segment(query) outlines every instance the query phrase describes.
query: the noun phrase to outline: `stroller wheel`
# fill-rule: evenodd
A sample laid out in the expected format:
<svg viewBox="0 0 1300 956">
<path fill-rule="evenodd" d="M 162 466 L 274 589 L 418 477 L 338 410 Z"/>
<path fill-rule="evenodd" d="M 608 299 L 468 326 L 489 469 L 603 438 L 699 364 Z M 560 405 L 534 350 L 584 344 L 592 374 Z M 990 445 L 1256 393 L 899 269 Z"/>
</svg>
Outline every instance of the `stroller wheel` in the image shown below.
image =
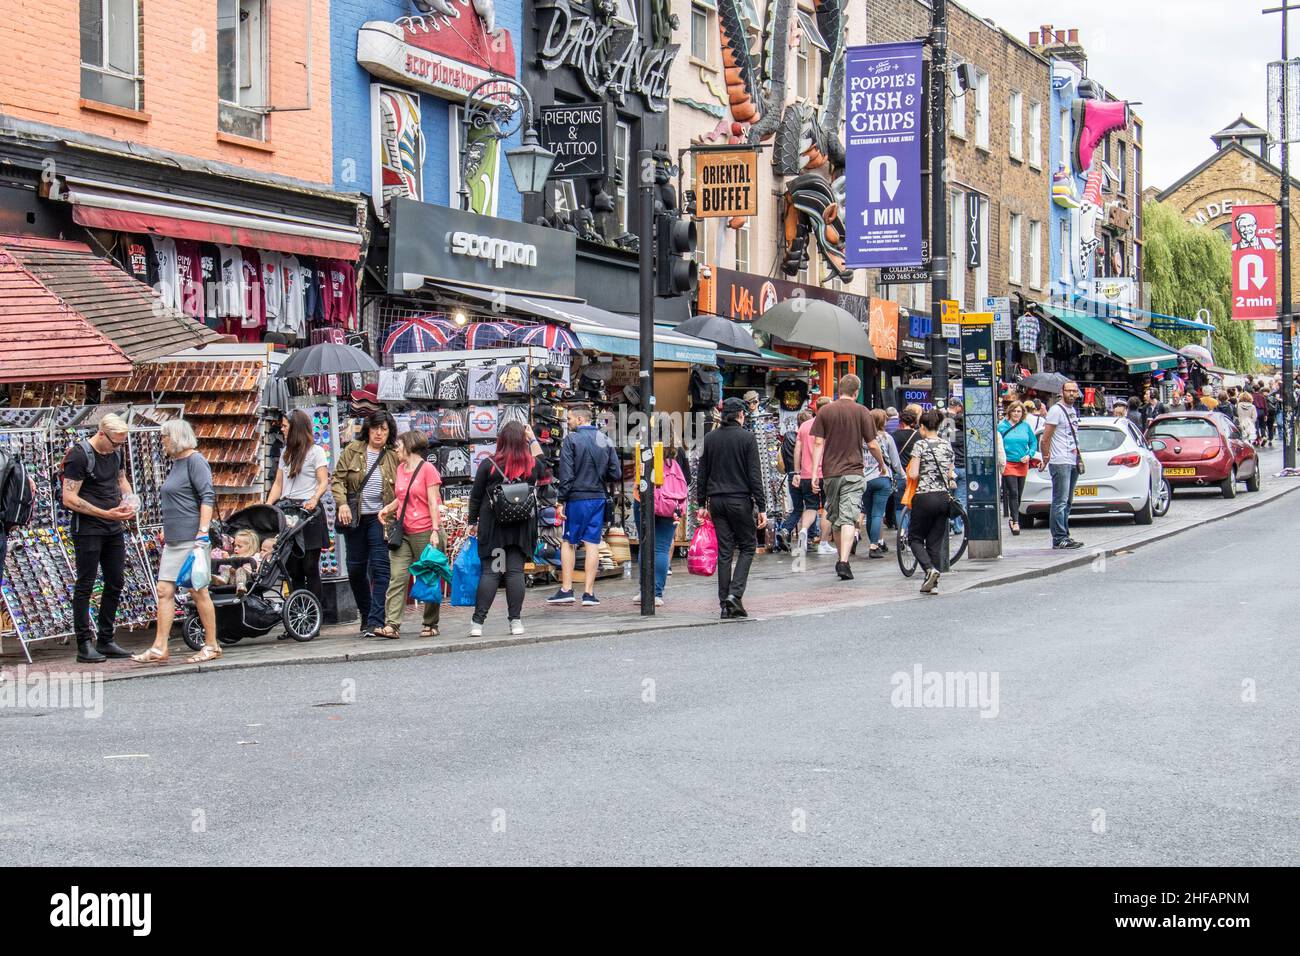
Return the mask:
<svg viewBox="0 0 1300 956">
<path fill-rule="evenodd" d="M 282 613 L 283 622 L 287 635 L 297 641 L 303 642 L 312 640 L 319 632 L 323 621 L 323 611 L 320 601 L 312 592 L 305 590 L 297 590 L 290 594 L 284 602 Z"/>
<path fill-rule="evenodd" d="M 190 609 L 185 614 L 182 625 L 182 637 L 187 646 L 196 651 L 201 650 L 205 643 L 205 632 L 202 622 L 196 609 Z"/>
</svg>

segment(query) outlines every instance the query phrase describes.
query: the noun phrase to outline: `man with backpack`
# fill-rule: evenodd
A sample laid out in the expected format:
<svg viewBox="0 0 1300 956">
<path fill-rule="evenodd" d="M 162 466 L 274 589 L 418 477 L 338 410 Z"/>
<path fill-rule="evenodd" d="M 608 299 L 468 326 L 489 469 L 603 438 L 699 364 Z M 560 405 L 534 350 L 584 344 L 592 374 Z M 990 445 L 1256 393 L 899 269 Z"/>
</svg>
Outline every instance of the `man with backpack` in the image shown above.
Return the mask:
<svg viewBox="0 0 1300 956">
<path fill-rule="evenodd" d="M 102 417 L 98 430 L 92 438 L 79 440 L 68 449 L 62 467 L 62 503 L 72 515 L 71 528 L 76 564 L 76 579 L 73 594 L 73 614 L 78 649 L 76 660 L 83 663 L 99 663 L 108 658 L 127 658 L 131 654 L 114 642 L 115 620 L 124 581 L 126 552 L 124 523 L 133 517 L 136 509 L 122 502 L 133 493 L 126 472 L 124 450 L 128 440 L 127 422 L 113 413 Z M 90 600 L 97 575 L 102 572 L 103 584 L 97 623 L 90 617 Z"/>
<path fill-rule="evenodd" d="M 577 544 L 582 543 L 584 550 L 584 589 L 580 602 L 585 606 L 599 606 L 594 590 L 605 518 L 606 484 L 619 479 L 622 474 L 622 466 L 614 443 L 593 424 L 591 406 L 575 405 L 568 409 L 568 432 L 561 446 L 557 485 L 558 495 L 557 517 L 564 525 L 562 548 L 562 580 L 560 589 L 547 599 L 548 604 L 571 604 L 575 602 L 573 587 Z"/>
</svg>

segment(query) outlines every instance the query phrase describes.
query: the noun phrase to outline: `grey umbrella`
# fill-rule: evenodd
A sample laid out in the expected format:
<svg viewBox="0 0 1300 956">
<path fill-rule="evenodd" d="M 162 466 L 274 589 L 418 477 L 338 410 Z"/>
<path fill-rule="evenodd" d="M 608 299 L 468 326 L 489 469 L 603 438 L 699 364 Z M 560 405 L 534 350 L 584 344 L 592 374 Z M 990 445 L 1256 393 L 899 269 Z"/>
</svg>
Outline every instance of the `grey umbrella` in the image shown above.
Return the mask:
<svg viewBox="0 0 1300 956">
<path fill-rule="evenodd" d="M 761 354 L 752 336 L 737 323 L 721 316 L 704 314 L 696 316 L 679 323 L 674 331 L 710 341 L 733 351 L 747 352 L 756 355 Z"/>
<path fill-rule="evenodd" d="M 1070 379 L 1058 373 L 1050 372 L 1036 372 L 1019 381 L 1019 386 L 1024 389 L 1031 389 L 1052 394 L 1062 394 L 1063 386 Z"/>
<path fill-rule="evenodd" d="M 772 334 L 790 343 L 845 354 L 851 354 L 874 360 L 876 356 L 869 340 L 866 327 L 847 311 L 828 302 L 804 297 L 797 297 L 779 302 L 751 323 L 754 329 Z"/>
<path fill-rule="evenodd" d="M 310 346 L 299 350 L 281 365 L 276 374 L 280 378 L 293 378 L 335 374 L 359 374 L 378 371 L 380 367 L 367 354 L 351 346 L 327 342 Z"/>
</svg>

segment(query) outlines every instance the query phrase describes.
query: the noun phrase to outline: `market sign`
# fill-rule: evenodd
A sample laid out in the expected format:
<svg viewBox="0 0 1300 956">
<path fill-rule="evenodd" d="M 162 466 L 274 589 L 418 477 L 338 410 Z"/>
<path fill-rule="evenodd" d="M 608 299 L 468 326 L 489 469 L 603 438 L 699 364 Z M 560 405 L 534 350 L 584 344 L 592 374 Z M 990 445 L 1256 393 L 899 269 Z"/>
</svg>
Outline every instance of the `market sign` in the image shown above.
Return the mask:
<svg viewBox="0 0 1300 956">
<path fill-rule="evenodd" d="M 870 301 L 870 319 L 868 329 L 869 339 L 878 360 L 896 361 L 898 350 L 898 319 L 899 307 L 896 302 L 872 297 Z"/>
<path fill-rule="evenodd" d="M 444 99 L 462 102 L 480 82 L 495 77 L 516 77 L 516 65 L 512 36 L 503 29 L 489 31 L 468 0 L 445 0 L 457 12 L 455 21 L 436 13 L 404 17 L 395 22 L 373 21 L 364 23 L 357 33 L 357 63 L 374 76 L 403 84 Z"/>
<path fill-rule="evenodd" d="M 984 301 L 985 310 L 993 314 L 993 341 L 1010 341 L 1012 337 L 1012 327 L 1010 307 L 1010 297 L 986 297 Z"/>
<path fill-rule="evenodd" d="M 739 322 L 750 322 L 763 314 L 781 301 L 802 297 L 826 301 L 846 310 L 867 328 L 870 336 L 871 300 L 860 295 L 731 270 L 711 267 L 712 277 L 708 283 L 700 282 L 700 311 L 727 317 Z"/>
<path fill-rule="evenodd" d="M 1280 367 L 1282 363 L 1283 337 L 1281 332 L 1255 332 L 1254 337 L 1254 351 L 1256 360 L 1263 365 L 1275 367 Z M 1300 354 L 1300 337 L 1293 337 L 1292 344 L 1293 355 Z"/>
<path fill-rule="evenodd" d="M 692 151 L 694 162 L 694 190 L 696 197 L 695 216 L 702 218 L 752 217 L 758 215 L 757 161 L 757 149 L 697 149 Z"/>
<path fill-rule="evenodd" d="M 1232 224 L 1232 319 L 1237 320 L 1271 319 L 1277 316 L 1276 275 L 1277 268 L 1276 207 L 1269 205 L 1234 206 Z"/>
<path fill-rule="evenodd" d="M 847 48 L 846 129 L 847 230 L 845 263 L 848 268 L 874 268 L 922 265 L 921 167 L 923 43 L 912 42 L 851 47 Z"/>
<path fill-rule="evenodd" d="M 613 124 L 607 121 L 607 112 L 613 108 L 610 103 L 587 103 L 587 104 L 542 106 L 539 111 L 539 136 L 541 144 L 557 156 L 548 178 L 552 180 L 604 178 L 608 175 L 608 139 Z"/>
</svg>

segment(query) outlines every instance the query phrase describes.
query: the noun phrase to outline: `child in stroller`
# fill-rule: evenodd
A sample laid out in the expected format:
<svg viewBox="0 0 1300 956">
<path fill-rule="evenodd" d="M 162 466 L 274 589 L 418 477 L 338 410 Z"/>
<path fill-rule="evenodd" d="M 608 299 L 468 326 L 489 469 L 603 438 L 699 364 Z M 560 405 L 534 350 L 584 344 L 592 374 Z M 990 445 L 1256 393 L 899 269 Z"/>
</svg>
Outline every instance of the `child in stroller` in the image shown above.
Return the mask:
<svg viewBox="0 0 1300 956">
<path fill-rule="evenodd" d="M 237 596 L 248 592 L 250 582 L 273 547 L 276 540 L 276 536 L 270 536 L 264 541 L 260 541 L 257 534 L 249 529 L 242 529 L 235 534 L 226 551 L 214 551 L 211 560 L 212 584 L 221 587 L 234 586 Z"/>
</svg>

